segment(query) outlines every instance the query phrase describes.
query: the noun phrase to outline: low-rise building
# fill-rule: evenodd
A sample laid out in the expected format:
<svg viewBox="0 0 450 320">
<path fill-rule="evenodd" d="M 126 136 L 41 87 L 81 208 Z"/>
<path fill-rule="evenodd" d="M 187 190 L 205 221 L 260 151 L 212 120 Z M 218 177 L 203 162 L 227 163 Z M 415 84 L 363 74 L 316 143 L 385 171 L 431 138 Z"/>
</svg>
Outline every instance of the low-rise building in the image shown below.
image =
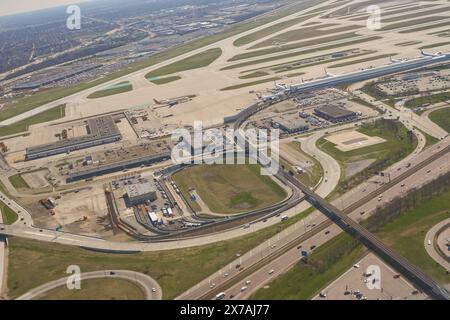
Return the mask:
<svg viewBox="0 0 450 320">
<path fill-rule="evenodd" d="M 127 205 L 132 206 L 138 205 L 140 204 L 144 204 L 149 201 L 151 202 L 157 200 L 157 188 L 153 183 L 147 182 L 145 183 L 126 185 L 126 199 Z"/>
<path fill-rule="evenodd" d="M 274 128 L 278 128 L 285 132 L 286 133 L 291 134 L 293 133 L 306 131 L 310 128 L 309 127 L 308 123 L 303 119 L 297 116 L 297 114 L 293 114 L 295 115 L 285 116 L 279 116 L 272 119 L 272 125 Z"/>
<path fill-rule="evenodd" d="M 322 106 L 315 109 L 314 114 L 317 116 L 334 123 L 350 121 L 354 120 L 358 118 L 358 114 L 343 107 L 335 105 L 325 105 L 327 106 Z"/>
</svg>

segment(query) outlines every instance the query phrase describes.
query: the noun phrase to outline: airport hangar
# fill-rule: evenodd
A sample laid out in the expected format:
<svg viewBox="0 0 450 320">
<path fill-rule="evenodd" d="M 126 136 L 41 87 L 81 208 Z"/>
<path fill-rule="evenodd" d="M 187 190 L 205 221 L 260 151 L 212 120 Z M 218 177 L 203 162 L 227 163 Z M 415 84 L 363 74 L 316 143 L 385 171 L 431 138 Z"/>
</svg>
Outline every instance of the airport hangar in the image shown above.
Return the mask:
<svg viewBox="0 0 450 320">
<path fill-rule="evenodd" d="M 121 134 L 114 121 L 112 116 L 103 116 L 87 120 L 88 126 L 88 134 L 80 137 L 65 139 L 52 143 L 31 147 L 26 149 L 26 160 L 32 160 L 59 154 L 87 148 L 118 141 L 122 139 Z"/>
</svg>

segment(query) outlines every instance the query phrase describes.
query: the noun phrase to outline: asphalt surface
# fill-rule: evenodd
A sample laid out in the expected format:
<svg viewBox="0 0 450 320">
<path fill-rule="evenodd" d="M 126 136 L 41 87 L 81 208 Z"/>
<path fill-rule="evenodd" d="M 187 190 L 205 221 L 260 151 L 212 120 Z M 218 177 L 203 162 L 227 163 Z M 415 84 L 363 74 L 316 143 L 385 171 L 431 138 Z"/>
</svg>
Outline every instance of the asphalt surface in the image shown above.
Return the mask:
<svg viewBox="0 0 450 320">
<path fill-rule="evenodd" d="M 320 227 L 321 223 L 328 220 L 324 215 L 317 211 L 307 217 L 286 230 L 281 234 L 264 243 L 231 263 L 184 293 L 177 298 L 182 299 L 195 299 L 206 294 L 220 284 L 240 272 L 236 265 L 247 267 L 266 257 L 269 253 L 281 247 L 296 237 L 309 232 Z M 248 278 L 252 283 L 245 291 L 240 292 L 245 283 L 239 283 L 227 291 L 227 298 L 233 296 L 237 299 L 244 299 L 248 297 L 257 289 L 263 286 L 272 279 L 286 271 L 300 260 L 300 250 L 311 252 L 311 246 L 319 246 L 343 231 L 335 224 L 325 230 L 310 237 L 301 244 L 301 249 L 295 248 L 286 253 L 281 257 L 269 263 Z M 419 186 L 441 174 L 450 170 L 450 153 L 433 162 L 384 193 L 380 202 L 377 197 L 349 215 L 357 221 L 365 219 L 372 214 L 376 207 L 384 202 L 392 201 L 397 196 L 415 187 Z M 346 206 L 351 203 L 378 188 L 379 183 L 375 184 L 374 181 L 370 181 L 345 194 L 342 198 L 332 202 L 338 206 Z M 391 180 L 404 172 L 407 162 L 402 161 L 390 168 Z M 437 145 L 425 154 L 417 155 L 415 160 L 405 159 L 412 162 L 411 166 L 428 157 L 434 152 L 440 150 Z M 270 270 L 275 271 L 269 275 Z M 448 142 L 444 141 L 441 145 Z"/>
<path fill-rule="evenodd" d="M 427 233 L 424 240 L 424 246 L 428 254 L 438 263 L 443 266 L 446 270 L 450 272 L 450 262 L 442 257 L 438 252 L 435 246 L 439 244 L 435 243 L 439 240 L 436 238 L 438 237 L 440 229 L 450 224 L 450 219 L 446 219 L 432 227 Z"/>
<path fill-rule="evenodd" d="M 144 274 L 136 272 L 124 270 L 105 270 L 103 271 L 99 271 L 84 273 L 81 274 L 81 281 L 91 279 L 120 278 L 137 284 L 144 292 L 146 300 L 162 300 L 162 290 L 158 283 L 150 277 Z M 30 300 L 38 298 L 51 290 L 67 284 L 68 276 L 60 279 L 50 282 L 31 290 L 17 299 L 18 300 Z"/>
<path fill-rule="evenodd" d="M 6 289 L 6 281 L 7 277 L 6 268 L 6 258 L 7 260 L 6 251 L 6 244 L 3 238 L 3 237 L 0 236 L 0 297 L 3 295 Z M 3 221 L 1 210 L 0 211 L 0 223 L 4 222 Z M 5 239 L 6 241 L 6 236 Z"/>
</svg>

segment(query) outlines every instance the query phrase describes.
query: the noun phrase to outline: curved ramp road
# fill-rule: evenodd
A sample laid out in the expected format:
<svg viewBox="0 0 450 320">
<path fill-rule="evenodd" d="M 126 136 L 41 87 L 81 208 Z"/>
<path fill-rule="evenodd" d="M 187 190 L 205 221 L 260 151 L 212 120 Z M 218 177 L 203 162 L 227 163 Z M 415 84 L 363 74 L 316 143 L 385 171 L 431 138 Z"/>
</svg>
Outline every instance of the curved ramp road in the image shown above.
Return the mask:
<svg viewBox="0 0 450 320">
<path fill-rule="evenodd" d="M 144 274 L 136 272 L 124 270 L 105 270 L 103 271 L 96 271 L 81 274 L 81 281 L 91 279 L 103 279 L 120 278 L 135 283 L 142 289 L 147 300 L 162 300 L 162 290 L 158 283 L 150 277 Z M 63 278 L 50 282 L 31 290 L 17 299 L 18 300 L 29 300 L 37 298 L 56 288 L 67 285 L 68 276 Z"/>
<path fill-rule="evenodd" d="M 431 228 L 427 233 L 425 237 L 424 242 L 425 249 L 432 259 L 441 265 L 448 271 L 450 271 L 450 258 L 445 259 L 439 252 L 437 246 L 440 245 L 439 241 L 443 242 L 440 237 L 441 233 L 445 231 L 450 228 L 450 219 L 446 219 Z"/>
</svg>

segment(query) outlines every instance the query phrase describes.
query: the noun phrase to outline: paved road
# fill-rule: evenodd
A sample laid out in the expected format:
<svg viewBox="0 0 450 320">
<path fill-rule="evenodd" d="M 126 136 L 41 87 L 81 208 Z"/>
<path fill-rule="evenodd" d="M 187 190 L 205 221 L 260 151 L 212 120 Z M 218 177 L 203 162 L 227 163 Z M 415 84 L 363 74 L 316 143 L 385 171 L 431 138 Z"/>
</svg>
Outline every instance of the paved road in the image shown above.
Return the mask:
<svg viewBox="0 0 450 320">
<path fill-rule="evenodd" d="M 0 236 L 0 296 L 1 298 L 6 289 L 6 282 L 7 278 L 6 271 L 6 262 L 7 258 L 6 253 L 6 247 L 5 240 L 4 242 L 2 236 Z M 0 224 L 1 222 L 2 224 L 3 220 L 1 209 L 0 212 Z M 6 236 L 5 239 L 6 241 Z"/>
<path fill-rule="evenodd" d="M 444 240 L 442 239 L 436 239 L 437 236 L 440 229 L 447 225 L 450 225 L 450 218 L 439 223 L 431 228 L 427 233 L 424 240 L 424 245 L 427 252 L 435 261 L 441 265 L 450 272 L 450 262 L 442 257 L 437 251 L 435 247 L 435 241 Z M 436 245 L 440 245 L 437 242 Z"/>
<path fill-rule="evenodd" d="M 270 252 L 284 245 L 295 237 L 305 234 L 316 228 L 327 219 L 324 215 L 316 211 L 275 237 L 255 248 L 204 280 L 178 297 L 180 299 L 195 299 L 210 290 L 213 285 L 218 285 L 239 272 L 235 265 L 246 267 L 253 264 L 267 256 Z M 377 197 L 349 215 L 356 220 L 365 219 L 382 203 L 391 201 L 397 196 L 432 179 L 442 173 L 450 170 L 450 153 L 432 163 L 384 193 L 381 202 Z M 299 260 L 299 249 L 295 248 L 276 260 L 268 264 L 262 269 L 252 275 L 248 280 L 253 282 L 242 294 L 240 290 L 244 284 L 240 283 L 230 289 L 227 295 L 232 295 L 237 299 L 247 298 L 258 288 L 288 269 Z M 332 202 L 335 206 L 342 208 L 347 206 L 378 188 L 382 181 L 376 182 L 374 178 L 345 194 L 342 198 Z M 314 235 L 302 244 L 302 248 L 310 251 L 312 245 L 319 246 L 338 234 L 343 230 L 334 225 L 327 229 L 328 235 L 323 232 Z M 438 145 L 448 145 L 450 138 L 430 148 L 428 152 L 416 155 L 414 159 L 405 159 L 413 166 L 440 149 Z M 402 174 L 406 165 L 404 160 L 392 166 L 389 170 L 392 179 Z M 268 275 L 269 270 L 274 270 L 274 274 Z M 364 211 L 364 215 L 359 214 Z"/>
<path fill-rule="evenodd" d="M 78 103 L 85 100 L 85 97 L 91 94 L 123 81 L 133 81 L 142 79 L 146 74 L 157 69 L 171 64 L 203 52 L 209 49 L 218 48 L 227 48 L 227 54 L 231 55 L 230 57 L 240 52 L 242 49 L 234 46 L 233 42 L 239 38 L 282 22 L 290 20 L 298 16 L 298 12 L 294 12 L 293 14 L 252 29 L 243 32 L 225 39 L 216 42 L 197 49 L 192 50 L 184 54 L 179 55 L 175 57 L 156 64 L 152 66 L 138 70 L 129 74 L 104 83 L 54 101 L 38 107 L 34 109 L 11 118 L 1 121 L 0 122 L 0 126 L 6 126 L 17 122 L 66 103 Z M 314 6 L 303 12 L 314 10 Z"/>
<path fill-rule="evenodd" d="M 124 279 L 137 284 L 143 291 L 147 300 L 162 300 L 162 290 L 158 283 L 150 277 L 144 274 L 126 270 L 105 270 L 103 271 L 99 271 L 84 273 L 81 274 L 81 281 L 89 279 L 114 278 Z M 35 299 L 51 290 L 67 284 L 68 277 L 64 277 L 64 278 L 50 282 L 31 290 L 17 299 L 18 300 L 28 300 Z M 152 291 L 154 287 L 155 292 Z"/>
</svg>

